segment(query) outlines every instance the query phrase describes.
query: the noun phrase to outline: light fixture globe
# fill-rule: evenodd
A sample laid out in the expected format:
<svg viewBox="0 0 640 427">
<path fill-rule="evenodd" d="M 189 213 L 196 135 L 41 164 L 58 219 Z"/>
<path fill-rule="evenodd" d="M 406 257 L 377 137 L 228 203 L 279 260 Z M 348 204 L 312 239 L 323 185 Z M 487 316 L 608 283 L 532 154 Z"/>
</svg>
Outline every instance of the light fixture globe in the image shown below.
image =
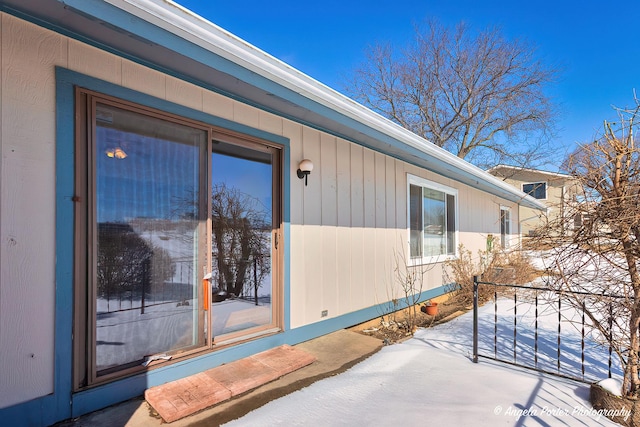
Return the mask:
<svg viewBox="0 0 640 427">
<path fill-rule="evenodd" d="M 313 169 L 314 166 L 310 159 L 303 159 L 299 164 L 299 169 L 298 167 L 297 174 L 298 178 L 303 179 L 304 177 L 305 183 L 305 187 L 307 184 L 307 178 L 310 173 Z"/>
</svg>

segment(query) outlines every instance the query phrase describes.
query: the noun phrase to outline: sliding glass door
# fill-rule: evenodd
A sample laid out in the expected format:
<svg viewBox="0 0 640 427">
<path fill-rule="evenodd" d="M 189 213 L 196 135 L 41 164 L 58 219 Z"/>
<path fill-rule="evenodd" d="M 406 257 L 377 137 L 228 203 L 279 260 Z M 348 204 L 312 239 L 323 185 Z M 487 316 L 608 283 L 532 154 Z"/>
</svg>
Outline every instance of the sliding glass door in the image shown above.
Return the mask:
<svg viewBox="0 0 640 427">
<path fill-rule="evenodd" d="M 272 253 L 274 230 L 277 226 L 274 221 L 273 208 L 274 200 L 273 195 L 274 155 L 278 152 L 271 147 L 245 142 L 230 143 L 214 140 L 211 155 L 212 207 L 211 211 L 212 237 L 212 316 L 213 334 L 216 339 L 247 329 L 264 327 L 272 324 Z"/>
<path fill-rule="evenodd" d="M 79 389 L 191 355 L 215 349 L 218 344 L 228 344 L 279 330 L 282 316 L 280 259 L 278 246 L 281 220 L 281 146 L 91 92 L 77 89 L 76 156 L 76 282 L 74 316 L 75 388 Z"/>
<path fill-rule="evenodd" d="M 204 313 L 200 301 L 200 275 L 204 258 L 198 255 L 198 245 L 206 238 L 199 226 L 202 213 L 200 172 L 201 154 L 207 143 L 208 131 L 134 112 L 103 103 L 97 103 L 95 126 L 95 259 L 95 299 L 93 308 L 95 316 L 95 372 L 97 376 L 128 366 L 144 363 L 154 356 L 203 346 Z"/>
</svg>

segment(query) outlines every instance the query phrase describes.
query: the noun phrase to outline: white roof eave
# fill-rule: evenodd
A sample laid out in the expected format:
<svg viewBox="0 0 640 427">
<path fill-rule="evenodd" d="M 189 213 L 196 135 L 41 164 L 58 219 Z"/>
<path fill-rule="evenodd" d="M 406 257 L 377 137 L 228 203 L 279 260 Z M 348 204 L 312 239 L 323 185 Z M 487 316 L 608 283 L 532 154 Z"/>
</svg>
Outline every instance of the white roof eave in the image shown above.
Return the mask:
<svg viewBox="0 0 640 427">
<path fill-rule="evenodd" d="M 468 176 L 484 182 L 483 187 L 494 188 L 507 199 L 535 209 L 546 209 L 545 205 L 481 169 L 440 148 L 358 103 L 301 72 L 174 2 L 169 0 L 105 0 L 106 2 L 139 18 L 147 21 L 196 45 L 241 66 L 246 69 L 294 92 L 404 144 L 420 151 L 437 161 L 441 161 Z"/>
</svg>

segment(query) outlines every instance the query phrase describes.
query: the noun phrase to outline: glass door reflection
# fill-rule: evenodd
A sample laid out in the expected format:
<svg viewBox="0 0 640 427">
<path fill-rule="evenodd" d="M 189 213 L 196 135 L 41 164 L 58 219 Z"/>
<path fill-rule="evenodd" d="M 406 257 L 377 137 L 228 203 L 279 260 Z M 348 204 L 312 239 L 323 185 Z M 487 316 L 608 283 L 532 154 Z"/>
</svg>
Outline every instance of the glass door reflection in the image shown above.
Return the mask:
<svg viewBox="0 0 640 427">
<path fill-rule="evenodd" d="M 204 212 L 200 174 L 201 157 L 208 138 L 208 131 L 104 104 L 97 104 L 95 124 L 95 208 L 94 303 L 92 307 L 94 322 L 92 338 L 95 350 L 93 374 L 96 377 L 140 365 L 149 357 L 160 354 L 171 354 L 204 346 L 204 314 L 200 301 L 200 276 L 204 263 L 198 253 L 199 242 L 205 241 L 202 217 Z"/>
<path fill-rule="evenodd" d="M 271 149 L 257 144 L 234 144 L 214 140 L 211 157 L 211 177 L 212 193 L 211 212 L 212 296 L 211 313 L 214 339 L 218 340 L 227 335 L 265 326 L 272 324 L 272 268 L 273 192 L 273 155 Z"/>
</svg>

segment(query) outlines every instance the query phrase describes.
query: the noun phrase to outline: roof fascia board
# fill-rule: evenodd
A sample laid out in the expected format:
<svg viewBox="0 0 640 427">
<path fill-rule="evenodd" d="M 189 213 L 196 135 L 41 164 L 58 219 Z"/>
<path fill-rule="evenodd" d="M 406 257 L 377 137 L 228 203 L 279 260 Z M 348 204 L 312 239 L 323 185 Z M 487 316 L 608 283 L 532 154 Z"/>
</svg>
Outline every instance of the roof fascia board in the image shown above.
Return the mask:
<svg viewBox="0 0 640 427">
<path fill-rule="evenodd" d="M 490 174 L 492 171 L 496 171 L 502 169 L 510 169 L 508 170 L 527 172 L 556 177 L 570 179 L 574 177 L 570 175 L 536 169 L 531 168 L 519 167 L 508 165 L 497 165 L 487 170 Z"/>
<path fill-rule="evenodd" d="M 446 164 L 447 168 L 428 168 L 439 173 L 445 169 L 455 169 L 462 182 L 520 204 L 537 209 L 547 209 L 542 204 L 483 170 L 442 149 L 301 72 L 171 1 L 135 0 L 58 0 L 69 7 L 128 32 L 135 36 L 164 46 L 251 84 L 285 100 L 320 114 L 410 155 L 409 147 L 417 150 L 413 154 Z"/>
</svg>

